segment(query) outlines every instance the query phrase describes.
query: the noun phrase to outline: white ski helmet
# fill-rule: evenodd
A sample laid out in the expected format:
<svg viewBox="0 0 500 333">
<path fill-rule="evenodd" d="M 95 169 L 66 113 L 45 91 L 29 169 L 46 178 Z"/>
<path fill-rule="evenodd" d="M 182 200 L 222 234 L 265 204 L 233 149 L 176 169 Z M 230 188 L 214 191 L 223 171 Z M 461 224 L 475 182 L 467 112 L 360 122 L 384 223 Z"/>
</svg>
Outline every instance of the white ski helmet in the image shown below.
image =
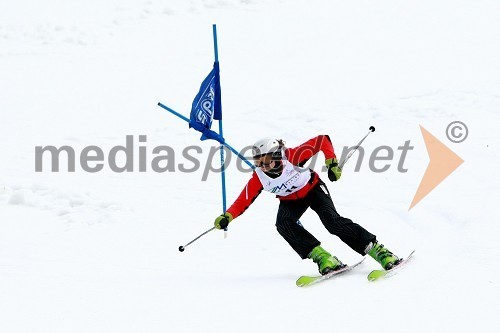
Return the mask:
<svg viewBox="0 0 500 333">
<path fill-rule="evenodd" d="M 257 159 L 262 156 L 269 154 L 273 154 L 273 159 L 282 159 L 282 154 L 281 149 L 283 146 L 282 140 L 266 138 L 264 138 L 255 142 L 252 148 L 252 154 L 254 159 Z"/>
</svg>

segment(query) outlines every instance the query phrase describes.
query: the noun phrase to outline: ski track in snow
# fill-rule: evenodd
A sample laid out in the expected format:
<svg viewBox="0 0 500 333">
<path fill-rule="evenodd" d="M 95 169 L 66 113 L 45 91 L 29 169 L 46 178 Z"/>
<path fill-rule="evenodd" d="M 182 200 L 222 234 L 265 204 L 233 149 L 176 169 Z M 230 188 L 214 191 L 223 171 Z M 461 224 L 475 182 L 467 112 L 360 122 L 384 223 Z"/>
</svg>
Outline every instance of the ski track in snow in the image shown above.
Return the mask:
<svg viewBox="0 0 500 333">
<path fill-rule="evenodd" d="M 41 210 L 48 211 L 62 219 L 66 222 L 73 223 L 77 222 L 81 223 L 92 224 L 110 220 L 110 216 L 115 212 L 126 209 L 119 204 L 115 202 L 96 199 L 91 195 L 84 193 L 68 192 L 54 188 L 47 187 L 43 185 L 35 184 L 29 187 L 19 186 L 8 186 L 2 185 L 0 190 L 0 204 L 3 205 L 23 206 Z"/>
</svg>

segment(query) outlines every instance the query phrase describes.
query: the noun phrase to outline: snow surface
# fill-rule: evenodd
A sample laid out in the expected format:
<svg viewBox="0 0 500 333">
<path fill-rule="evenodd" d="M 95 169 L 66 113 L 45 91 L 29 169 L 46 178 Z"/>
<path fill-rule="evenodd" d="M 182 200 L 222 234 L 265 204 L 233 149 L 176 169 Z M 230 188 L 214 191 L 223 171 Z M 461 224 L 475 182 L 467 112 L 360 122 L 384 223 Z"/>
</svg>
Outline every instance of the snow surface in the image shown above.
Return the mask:
<svg viewBox="0 0 500 333">
<path fill-rule="evenodd" d="M 497 332 L 500 312 L 499 221 L 498 205 L 500 178 L 498 171 L 500 108 L 500 2 L 483 0 L 351 1 L 178 0 L 118 1 L 17 0 L 0 2 L 0 332 L 373 332 Z M 234 147 L 243 148 L 262 136 L 280 137 L 292 147 L 318 134 L 330 134 L 338 151 L 357 142 L 372 124 L 378 129 L 365 141 L 366 154 L 385 144 L 397 152 L 388 172 L 371 172 L 366 157 L 358 173 L 350 160 L 339 183 L 328 184 L 339 212 L 364 226 L 401 257 L 416 248 L 415 261 L 393 279 L 369 284 L 365 276 L 378 265 L 371 259 L 348 275 L 308 289 L 295 287 L 298 276 L 317 272 L 311 261 L 301 261 L 276 232 L 274 222 L 278 201 L 264 192 L 244 215 L 231 224 L 227 240 L 219 230 L 208 234 L 181 253 L 176 249 L 212 226 L 213 220 L 221 212 L 220 175 L 212 172 L 204 182 L 202 169 L 191 173 L 180 172 L 177 164 L 193 165 L 181 155 L 184 147 L 198 144 L 204 151 L 197 156 L 204 163 L 214 142 L 198 142 L 199 134 L 187 128 L 186 123 L 156 106 L 159 101 L 186 115 L 200 84 L 213 63 L 212 22 L 218 25 L 225 136 Z M 125 135 L 134 135 L 138 155 L 138 135 L 147 135 L 148 162 L 153 148 L 165 144 L 175 149 L 175 173 L 139 172 L 136 158 L 135 172 L 113 173 L 107 165 L 98 173 L 83 172 L 77 161 L 76 172 L 35 171 L 35 146 L 73 146 L 78 154 L 85 146 L 98 145 L 107 153 L 112 147 L 125 144 Z M 466 161 L 413 210 L 407 210 L 429 161 L 419 124 L 427 129 Z M 332 252 L 347 263 L 358 261 L 360 256 L 326 231 L 313 213 L 308 211 L 300 221 Z M 228 202 L 234 200 L 250 175 L 237 170 L 234 158 L 227 171 Z M 454 119 L 467 123 L 470 133 L 466 141 L 456 145 L 446 139 L 445 128 Z M 397 172 L 398 147 L 408 139 L 414 147 L 405 162 L 406 173 Z"/>
</svg>

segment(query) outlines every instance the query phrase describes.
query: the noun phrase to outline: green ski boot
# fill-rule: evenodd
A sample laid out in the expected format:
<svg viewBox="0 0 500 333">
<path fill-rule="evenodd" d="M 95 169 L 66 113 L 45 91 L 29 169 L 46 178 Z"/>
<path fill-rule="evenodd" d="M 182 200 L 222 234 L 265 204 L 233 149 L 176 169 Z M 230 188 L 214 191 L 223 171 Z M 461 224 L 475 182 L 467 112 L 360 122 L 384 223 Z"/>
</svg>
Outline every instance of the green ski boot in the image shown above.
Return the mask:
<svg viewBox="0 0 500 333">
<path fill-rule="evenodd" d="M 401 260 L 390 251 L 381 244 L 376 241 L 374 243 L 370 243 L 366 249 L 366 253 L 368 254 L 379 263 L 380 263 L 384 270 L 389 270 L 398 264 Z"/>
<path fill-rule="evenodd" d="M 333 256 L 325 250 L 320 246 L 316 246 L 311 252 L 308 257 L 314 261 L 318 266 L 319 274 L 324 275 L 330 272 L 338 269 L 344 267 L 344 266 L 337 258 Z"/>
</svg>

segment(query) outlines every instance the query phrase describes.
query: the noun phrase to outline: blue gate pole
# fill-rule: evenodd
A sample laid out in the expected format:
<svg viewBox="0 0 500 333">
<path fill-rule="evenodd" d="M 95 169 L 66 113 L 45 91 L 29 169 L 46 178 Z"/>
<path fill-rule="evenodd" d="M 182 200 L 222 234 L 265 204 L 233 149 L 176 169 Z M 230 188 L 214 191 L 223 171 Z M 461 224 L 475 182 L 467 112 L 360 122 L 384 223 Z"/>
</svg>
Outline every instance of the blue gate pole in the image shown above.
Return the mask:
<svg viewBox="0 0 500 333">
<path fill-rule="evenodd" d="M 225 213 L 227 208 L 226 201 L 226 191 L 225 170 L 225 166 L 224 147 L 222 144 L 220 147 L 221 173 L 222 193 L 222 198 L 223 214 Z M 218 50 L 217 37 L 216 24 L 213 24 L 213 30 L 214 52 L 215 62 L 217 63 L 219 62 L 218 57 Z M 219 134 L 223 139 L 223 129 L 222 116 L 219 122 Z M 227 237 L 227 226 L 224 230 L 225 232 L 224 236 Z M 221 104 L 221 115 L 222 113 L 222 102 Z"/>
</svg>

